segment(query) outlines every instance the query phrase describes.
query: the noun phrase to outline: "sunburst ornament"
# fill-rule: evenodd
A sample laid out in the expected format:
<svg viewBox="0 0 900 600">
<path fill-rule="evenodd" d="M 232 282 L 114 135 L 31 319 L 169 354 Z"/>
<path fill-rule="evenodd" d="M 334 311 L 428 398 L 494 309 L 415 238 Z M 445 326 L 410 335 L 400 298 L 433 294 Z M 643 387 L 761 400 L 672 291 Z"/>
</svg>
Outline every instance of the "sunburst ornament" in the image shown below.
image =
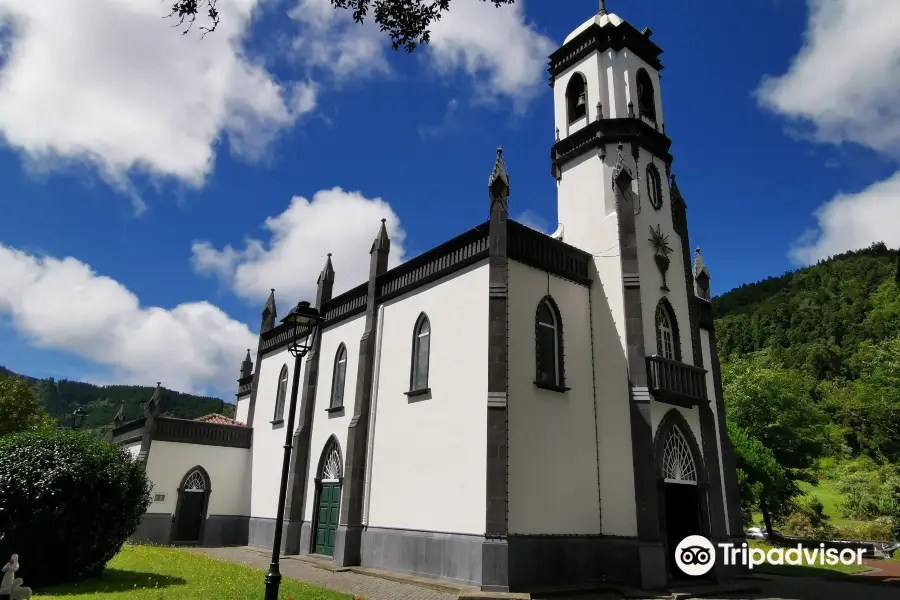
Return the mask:
<svg viewBox="0 0 900 600">
<path fill-rule="evenodd" d="M 673 250 L 668 243 L 668 236 L 662 233 L 660 225 L 650 227 L 651 236 L 649 240 L 654 249 L 654 259 L 662 275 L 662 283 L 661 290 L 665 292 L 669 291 L 666 280 L 666 274 L 670 264 L 670 260 L 668 256 Z"/>
<path fill-rule="evenodd" d="M 668 235 L 663 234 L 661 231 L 661 226 L 657 225 L 654 229 L 653 225 L 650 227 L 651 237 L 649 240 L 653 246 L 655 253 L 667 257 L 673 250 L 668 243 Z"/>
</svg>

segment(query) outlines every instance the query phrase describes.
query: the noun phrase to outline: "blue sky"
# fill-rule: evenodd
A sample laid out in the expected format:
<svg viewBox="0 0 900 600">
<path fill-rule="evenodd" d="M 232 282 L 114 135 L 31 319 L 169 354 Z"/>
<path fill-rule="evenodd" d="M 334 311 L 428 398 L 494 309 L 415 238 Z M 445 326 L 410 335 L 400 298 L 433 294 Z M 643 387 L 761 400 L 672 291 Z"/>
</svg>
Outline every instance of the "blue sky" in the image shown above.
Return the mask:
<svg viewBox="0 0 900 600">
<path fill-rule="evenodd" d="M 548 232 L 556 228 L 556 193 L 548 164 L 554 128 L 545 59 L 569 33 L 598 10 L 597 0 L 525 1 L 498 10 L 474 0 L 457 0 L 433 33 L 433 43 L 412 55 L 392 52 L 376 27 L 352 25 L 325 0 L 220 0 L 223 23 L 212 36 L 181 35 L 160 17 L 161 3 L 86 0 L 77 7 L 64 0 L 0 0 L 0 277 L 0 365 L 35 376 L 151 384 L 158 380 L 175 388 L 229 395 L 245 348 L 252 347 L 265 294 L 274 286 L 281 307 L 312 294 L 326 252 L 333 252 L 339 292 L 363 281 L 369 246 L 382 217 L 388 218 L 395 262 L 419 253 L 488 218 L 486 184 L 497 146 L 502 144 L 512 180 L 512 216 Z M 691 244 L 701 246 L 717 293 L 877 240 L 896 247 L 900 208 L 900 12 L 900 4 L 846 0 L 757 0 L 737 3 L 702 0 L 609 0 L 608 8 L 640 29 L 648 25 L 663 51 L 662 98 L 680 188 L 688 201 Z"/>
</svg>

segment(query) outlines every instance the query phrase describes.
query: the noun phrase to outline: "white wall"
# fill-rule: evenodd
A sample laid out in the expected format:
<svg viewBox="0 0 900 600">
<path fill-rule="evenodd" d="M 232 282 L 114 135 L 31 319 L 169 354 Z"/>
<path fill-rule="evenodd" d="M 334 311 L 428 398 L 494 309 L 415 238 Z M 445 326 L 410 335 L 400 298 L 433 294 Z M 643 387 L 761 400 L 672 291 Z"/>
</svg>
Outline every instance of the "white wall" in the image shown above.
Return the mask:
<svg viewBox="0 0 900 600">
<path fill-rule="evenodd" d="M 318 477 L 317 468 L 325 445 L 331 435 L 335 435 L 340 445 L 342 458 L 346 461 L 347 428 L 353 415 L 359 356 L 360 341 L 365 327 L 365 315 L 360 315 L 323 331 L 319 359 L 319 368 L 313 417 L 308 465 L 307 487 L 304 496 L 304 518 L 309 521 L 313 521 L 315 490 L 315 478 Z M 330 404 L 335 358 L 338 347 L 342 342 L 347 348 L 347 361 L 343 402 L 344 412 L 325 412 Z"/>
<path fill-rule="evenodd" d="M 665 181 L 665 163 L 642 148 L 638 158 L 636 187 L 640 194 L 640 213 L 635 216 L 635 226 L 641 282 L 641 295 L 643 306 L 643 322 L 645 349 L 648 355 L 656 354 L 655 309 L 660 300 L 664 295 L 673 308 L 678 325 L 682 363 L 694 364 L 691 341 L 688 301 L 689 294 L 693 296 L 693 287 L 689 291 L 685 277 L 682 249 L 682 238 L 674 231 L 671 200 L 668 186 Z M 662 291 L 663 277 L 655 262 L 653 246 L 650 242 L 650 230 L 657 227 L 667 236 L 672 252 L 668 255 L 671 262 L 667 272 L 666 281 L 669 291 Z M 654 209 L 649 202 L 646 169 L 652 160 L 660 174 L 664 202 L 659 210 Z"/>
<path fill-rule="evenodd" d="M 279 377 L 282 367 L 286 365 L 288 369 L 288 386 L 283 417 L 287 421 L 294 365 L 294 359 L 285 347 L 262 357 L 258 364 L 259 376 L 253 427 L 253 443 L 251 477 L 252 486 L 250 512 L 252 517 L 269 518 L 276 518 L 286 424 L 273 428 L 272 424 Z M 305 367 L 305 360 L 301 364 L 301 387 L 302 385 L 302 371 Z M 298 411 L 299 407 L 299 389 L 298 391 Z"/>
<path fill-rule="evenodd" d="M 247 515 L 249 506 L 248 471 L 250 454 L 249 449 L 158 441 L 154 440 L 151 445 L 147 467 L 147 474 L 153 485 L 152 493 L 166 493 L 165 501 L 152 503 L 148 512 L 175 514 L 178 488 L 183 478 L 193 467 L 202 466 L 209 474 L 211 491 L 207 515 Z"/>
<path fill-rule="evenodd" d="M 717 415 L 720 408 L 720 403 L 722 399 L 716 397 L 711 358 L 711 352 L 717 352 L 717 348 L 712 348 L 710 344 L 710 339 L 708 331 L 700 328 L 700 336 L 703 359 L 703 364 L 707 368 L 706 383 L 708 396 L 713 414 Z M 722 438 L 723 432 L 720 431 L 718 418 L 714 419 L 715 429 L 715 437 L 718 451 L 719 461 L 718 466 L 708 464 L 708 468 L 718 468 L 722 487 L 722 498 L 727 499 L 725 487 L 724 468 L 722 462 Z M 728 504 L 726 500 L 724 503 L 725 519 L 727 531 L 730 535 L 730 523 L 728 513 Z"/>
<path fill-rule="evenodd" d="M 235 420 L 243 424 L 247 424 L 249 413 L 249 400 L 250 396 L 249 395 L 244 398 L 237 401 L 235 411 Z"/>
<path fill-rule="evenodd" d="M 377 399 L 368 525 L 373 526 L 476 534 L 485 532 L 488 338 L 488 271 L 487 260 L 384 304 Z M 427 313 L 431 326 L 431 348 L 429 374 L 430 395 L 409 398 L 411 347 L 415 322 L 422 311 Z"/>
<path fill-rule="evenodd" d="M 587 288 L 511 260 L 509 267 L 509 517 L 509 532 L 519 534 L 597 534 L 601 533 L 600 492 L 598 485 L 598 447 L 590 329 L 587 325 L 590 311 Z M 535 313 L 539 303 L 548 292 L 558 306 L 561 315 L 564 349 L 564 383 L 571 390 L 561 393 L 535 387 Z"/>
</svg>

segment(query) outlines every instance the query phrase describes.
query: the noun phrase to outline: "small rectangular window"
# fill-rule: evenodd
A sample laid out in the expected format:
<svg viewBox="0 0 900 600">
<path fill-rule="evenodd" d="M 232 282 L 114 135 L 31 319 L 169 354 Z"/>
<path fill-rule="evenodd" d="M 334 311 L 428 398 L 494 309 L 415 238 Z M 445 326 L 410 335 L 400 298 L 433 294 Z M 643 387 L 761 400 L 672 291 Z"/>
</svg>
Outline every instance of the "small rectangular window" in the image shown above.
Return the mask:
<svg viewBox="0 0 900 600">
<path fill-rule="evenodd" d="M 166 494 L 162 493 L 158 493 L 153 495 L 153 502 L 164 502 L 166 498 Z"/>
</svg>

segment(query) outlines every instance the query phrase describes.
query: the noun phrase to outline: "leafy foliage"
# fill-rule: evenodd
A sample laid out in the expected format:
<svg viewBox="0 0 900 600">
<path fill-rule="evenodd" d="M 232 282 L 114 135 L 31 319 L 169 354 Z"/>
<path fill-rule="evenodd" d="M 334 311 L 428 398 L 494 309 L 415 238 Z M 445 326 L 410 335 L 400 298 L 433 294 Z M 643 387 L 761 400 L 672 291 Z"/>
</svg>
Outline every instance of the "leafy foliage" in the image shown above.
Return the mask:
<svg viewBox="0 0 900 600">
<path fill-rule="evenodd" d="M 20 433 L 0 437 L 0 531 L 6 535 L 0 543 L 0 557 L 18 553 L 29 583 L 44 585 L 99 574 L 137 527 L 150 502 L 150 486 L 142 465 L 134 460 L 128 452 L 87 432 L 61 429 Z"/>
<path fill-rule="evenodd" d="M 75 381 L 47 379 L 38 379 L 22 376 L 22 378 L 41 400 L 46 411 L 58 422 L 65 425 L 68 417 L 77 407 L 84 407 L 88 413 L 85 423 L 86 428 L 108 428 L 119 409 L 124 405 L 124 416 L 126 421 L 140 418 L 143 414 L 143 406 L 152 396 L 154 388 L 145 386 L 127 386 L 123 385 L 101 386 Z M 234 405 L 217 398 L 199 396 L 164 389 L 161 402 L 161 414 L 179 418 L 192 419 L 211 413 L 234 417 Z M 17 375 L 0 366 L 0 387 L 7 378 Z"/>
<path fill-rule="evenodd" d="M 40 398 L 24 379 L 17 377 L 8 377 L 0 380 L 0 436 L 22 431 L 32 431 L 50 428 L 53 424 L 53 420 L 44 409 Z"/>
<path fill-rule="evenodd" d="M 394 51 L 402 48 L 411 54 L 420 44 L 427 44 L 430 40 L 430 26 L 441 18 L 443 13 L 450 9 L 450 0 L 330 0 L 335 9 L 350 10 L 355 22 L 362 24 L 374 5 L 374 19 L 382 31 L 389 35 Z M 169 16 L 178 20 L 177 26 L 187 25 L 183 33 L 190 31 L 197 18 L 205 13 L 210 25 L 201 27 L 204 35 L 215 30 L 220 22 L 220 15 L 217 8 L 217 0 L 176 0 Z M 489 1 L 497 7 L 504 5 L 513 4 L 516 0 L 481 0 L 485 2 Z"/>
</svg>

